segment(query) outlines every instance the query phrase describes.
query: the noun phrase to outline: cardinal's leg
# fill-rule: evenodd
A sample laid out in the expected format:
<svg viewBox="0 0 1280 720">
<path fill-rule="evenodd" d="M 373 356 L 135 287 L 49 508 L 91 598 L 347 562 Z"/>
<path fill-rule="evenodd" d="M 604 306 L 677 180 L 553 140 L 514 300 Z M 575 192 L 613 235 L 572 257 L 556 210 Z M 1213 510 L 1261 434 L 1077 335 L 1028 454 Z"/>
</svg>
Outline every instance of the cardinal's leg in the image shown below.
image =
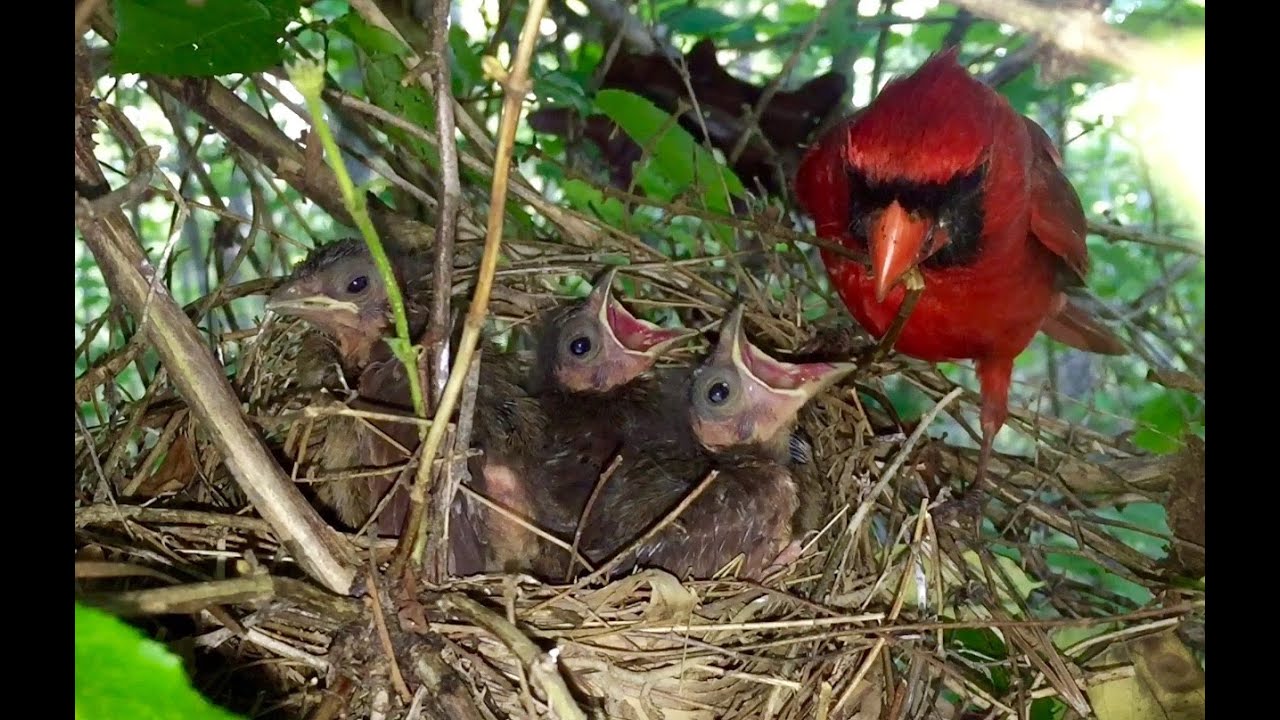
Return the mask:
<svg viewBox="0 0 1280 720">
<path fill-rule="evenodd" d="M 872 352 L 868 364 L 877 363 L 884 359 L 893 348 L 918 300 L 924 289 L 924 280 L 918 269 L 913 268 L 903 277 L 903 284 L 906 289 L 906 294 L 891 325 Z"/>
<path fill-rule="evenodd" d="M 973 480 L 960 496 L 938 509 L 944 514 L 960 510 L 973 514 L 980 513 L 984 496 L 982 486 L 991 457 L 994 439 L 1006 421 L 1008 410 L 1008 396 L 1013 366 L 1013 359 L 984 359 L 976 362 L 982 396 L 981 423 L 982 439 L 977 469 Z"/>
</svg>

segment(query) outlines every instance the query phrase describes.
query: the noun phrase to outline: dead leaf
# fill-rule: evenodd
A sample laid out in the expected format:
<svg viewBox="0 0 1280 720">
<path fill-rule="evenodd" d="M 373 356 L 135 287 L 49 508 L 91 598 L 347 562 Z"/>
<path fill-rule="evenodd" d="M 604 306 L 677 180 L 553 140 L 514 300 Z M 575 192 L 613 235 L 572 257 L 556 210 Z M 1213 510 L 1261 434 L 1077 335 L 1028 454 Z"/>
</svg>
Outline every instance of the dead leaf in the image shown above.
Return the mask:
<svg viewBox="0 0 1280 720">
<path fill-rule="evenodd" d="M 1135 671 L 1133 675 L 1091 686 L 1087 690 L 1098 720 L 1200 720 L 1205 718 L 1205 675 L 1190 651 L 1179 639 L 1175 630 L 1171 629 L 1157 634 L 1114 645 L 1092 664 L 1102 666 L 1131 663 Z"/>
<path fill-rule="evenodd" d="M 656 569 L 647 569 L 639 573 L 617 580 L 594 592 L 584 600 L 589 606 L 597 608 L 617 600 L 633 597 L 637 588 L 647 582 L 651 588 L 650 601 L 643 614 L 644 619 L 652 622 L 683 621 L 689 619 L 700 598 L 693 591 L 685 587 L 670 573 Z"/>
<path fill-rule="evenodd" d="M 1171 369 L 1157 369 L 1153 368 L 1148 371 L 1145 379 L 1171 389 L 1177 389 L 1186 391 L 1196 394 L 1202 394 L 1205 389 L 1203 382 L 1191 374 Z"/>
<path fill-rule="evenodd" d="M 154 497 L 164 493 L 177 491 L 187 486 L 197 475 L 196 455 L 190 433 L 182 431 L 178 431 L 162 461 L 151 475 L 140 482 L 132 494 L 142 497 Z M 176 420 L 181 421 L 185 415 L 185 410 L 174 416 Z"/>
<path fill-rule="evenodd" d="M 1194 435 L 1186 435 L 1185 448 L 1179 452 L 1170 494 L 1166 507 L 1170 527 L 1175 537 L 1199 547 L 1192 547 L 1179 543 L 1171 543 L 1167 564 L 1177 571 L 1193 577 L 1202 577 L 1205 573 L 1205 448 L 1205 442 Z"/>
</svg>

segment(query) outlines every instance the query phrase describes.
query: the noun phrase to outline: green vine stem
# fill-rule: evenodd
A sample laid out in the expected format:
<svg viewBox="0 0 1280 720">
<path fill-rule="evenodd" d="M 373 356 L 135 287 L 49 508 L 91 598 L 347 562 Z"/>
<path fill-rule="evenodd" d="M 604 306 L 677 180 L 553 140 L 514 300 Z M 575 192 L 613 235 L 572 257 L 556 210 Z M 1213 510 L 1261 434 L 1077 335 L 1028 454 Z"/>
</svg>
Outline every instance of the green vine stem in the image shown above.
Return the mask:
<svg viewBox="0 0 1280 720">
<path fill-rule="evenodd" d="M 324 90 L 324 74 L 321 66 L 310 59 L 286 66 L 290 79 L 303 96 L 313 121 L 314 129 L 321 141 L 325 158 L 334 173 L 341 192 L 344 204 L 354 220 L 369 249 L 387 290 L 389 303 L 393 313 L 396 336 L 386 339 L 393 352 L 407 369 L 414 412 L 421 418 L 427 417 L 418 370 L 418 356 L 421 348 L 411 342 L 401 291 L 388 257 L 368 213 L 365 197 L 358 192 L 343 162 L 339 147 L 324 116 L 321 94 Z"/>
</svg>

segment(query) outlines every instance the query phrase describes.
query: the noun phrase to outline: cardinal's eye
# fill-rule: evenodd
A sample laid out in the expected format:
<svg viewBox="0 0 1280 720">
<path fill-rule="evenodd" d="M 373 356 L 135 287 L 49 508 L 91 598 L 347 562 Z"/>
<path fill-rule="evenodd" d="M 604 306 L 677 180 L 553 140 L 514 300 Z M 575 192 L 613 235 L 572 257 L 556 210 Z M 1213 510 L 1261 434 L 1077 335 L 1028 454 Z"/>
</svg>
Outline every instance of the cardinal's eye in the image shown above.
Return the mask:
<svg viewBox="0 0 1280 720">
<path fill-rule="evenodd" d="M 714 384 L 708 389 L 706 396 L 709 402 L 715 405 L 719 405 L 727 401 L 730 395 L 730 386 L 725 382 L 721 381 Z"/>
<path fill-rule="evenodd" d="M 571 341 L 569 348 L 570 352 L 575 356 L 580 357 L 591 351 L 592 346 L 591 341 L 586 337 L 578 337 Z"/>
<path fill-rule="evenodd" d="M 362 292 L 368 287 L 368 277 L 363 275 L 355 278 L 350 281 L 347 287 L 347 291 L 352 294 L 357 294 Z"/>
</svg>

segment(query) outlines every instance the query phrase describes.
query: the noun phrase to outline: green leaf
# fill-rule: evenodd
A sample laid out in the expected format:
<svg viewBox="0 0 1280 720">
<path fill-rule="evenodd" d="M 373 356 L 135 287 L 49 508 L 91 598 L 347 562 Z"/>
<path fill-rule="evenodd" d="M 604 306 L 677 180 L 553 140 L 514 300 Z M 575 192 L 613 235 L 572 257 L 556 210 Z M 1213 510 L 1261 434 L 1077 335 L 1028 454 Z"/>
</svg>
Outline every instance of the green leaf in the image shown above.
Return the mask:
<svg viewBox="0 0 1280 720">
<path fill-rule="evenodd" d="M 778 8 L 778 19 L 780 23 L 795 26 L 808 26 L 816 20 L 820 11 L 818 7 L 807 3 L 786 3 Z"/>
<path fill-rule="evenodd" d="M 533 87 L 535 94 L 544 107 L 553 105 L 573 107 L 579 115 L 585 117 L 591 113 L 592 104 L 583 85 L 578 79 L 559 71 L 552 71 L 538 74 L 533 81 Z"/>
<path fill-rule="evenodd" d="M 1075 555 L 1047 552 L 1045 556 L 1045 561 L 1051 569 L 1059 571 L 1074 580 L 1130 600 L 1134 606 L 1141 606 L 1154 598 L 1150 590 L 1110 571 L 1092 560 Z"/>
<path fill-rule="evenodd" d="M 1069 626 L 1055 629 L 1049 633 L 1055 646 L 1060 650 L 1065 651 L 1089 639 L 1103 635 L 1116 629 L 1116 623 L 1101 623 L 1103 624 L 1074 627 Z"/>
<path fill-rule="evenodd" d="M 411 121 L 425 130 L 432 131 L 435 127 L 435 106 L 424 89 L 416 83 L 405 86 L 401 82 L 406 70 L 401 58 L 409 52 L 409 48 L 388 32 L 370 25 L 355 13 L 349 13 L 331 24 L 334 29 L 350 38 L 363 54 L 365 89 L 371 101 L 379 107 Z M 439 167 L 438 153 L 432 145 L 396 128 L 389 127 L 385 130 L 399 146 L 412 148 L 415 155 L 435 168 Z"/>
<path fill-rule="evenodd" d="M 1125 31 L 1150 40 L 1164 40 L 1182 35 L 1194 29 L 1203 29 L 1205 25 L 1205 7 L 1186 2 L 1179 2 L 1157 10 L 1144 8 L 1128 14 L 1117 26 Z"/>
<path fill-rule="evenodd" d="M 351 12 L 331 22 L 331 28 L 347 36 L 365 53 L 376 55 L 389 55 L 400 58 L 407 54 L 409 50 L 404 43 L 387 31 L 368 24 L 358 15 Z"/>
<path fill-rule="evenodd" d="M 1121 522 L 1152 531 L 1148 534 L 1122 527 L 1104 526 L 1104 530 L 1132 549 L 1158 560 L 1166 555 L 1169 542 L 1166 538 L 1173 536 L 1168 524 L 1166 508 L 1161 504 L 1154 502 L 1127 503 L 1122 509 L 1110 508 L 1099 508 L 1093 511 L 1094 516 Z"/>
<path fill-rule="evenodd" d="M 574 209 L 595 214 L 609 226 L 617 228 L 625 228 L 628 219 L 628 215 L 624 205 L 616 198 L 611 197 L 606 198 L 599 189 L 579 179 L 571 179 L 563 183 L 562 188 L 569 205 Z"/>
<path fill-rule="evenodd" d="M 114 4 L 118 37 L 113 49 L 113 71 L 118 74 L 143 73 L 176 76 L 213 76 L 261 71 L 280 64 L 284 58 L 283 38 L 287 24 L 298 17 L 300 0 L 117 0 Z"/>
<path fill-rule="evenodd" d="M 1001 555 L 994 555 L 995 560 L 1008 578 L 1010 583 L 1021 599 L 1025 601 L 1033 591 L 1046 585 L 1044 581 L 1034 580 L 1014 560 Z M 976 551 L 968 550 L 961 555 L 977 573 L 982 573 L 982 562 Z M 1010 598 L 1005 604 L 1011 613 L 1017 614 L 1020 612 Z M 1002 582 L 999 589 L 1002 597 L 1008 595 Z"/>
<path fill-rule="evenodd" d="M 690 6 L 680 6 L 660 14 L 660 22 L 674 31 L 683 34 L 695 36 L 701 36 L 718 32 L 739 21 L 713 8 Z"/>
<path fill-rule="evenodd" d="M 237 716 L 209 702 L 192 687 L 184 671 L 181 659 L 157 642 L 147 638 L 134 628 L 103 611 L 77 603 L 75 608 L 75 716 L 77 720 L 108 720 L 117 718 L 135 720 L 235 720 Z"/>
<path fill-rule="evenodd" d="M 991 628 L 967 628 L 946 632 L 950 644 L 959 652 L 976 661 L 977 666 L 985 668 L 994 690 L 1001 694 L 1007 690 L 1009 683 L 1009 678 L 1007 669 L 993 662 L 1007 658 L 1007 649 L 1000 637 Z"/>
<path fill-rule="evenodd" d="M 603 60 L 604 56 L 604 48 L 601 43 L 589 42 L 581 45 L 571 56 L 573 62 L 574 72 L 583 74 L 587 77 L 593 75 L 596 69 Z"/>
<path fill-rule="evenodd" d="M 1180 438 L 1187 431 L 1193 431 L 1203 427 L 1203 408 L 1193 394 L 1179 390 L 1171 390 L 1158 395 L 1142 407 L 1135 420 L 1139 428 L 1133 438 L 1134 445 L 1155 453 L 1167 453 L 1177 451 L 1181 446 Z"/>
<path fill-rule="evenodd" d="M 1032 720 L 1062 720 L 1066 715 L 1068 708 L 1066 704 L 1054 697 L 1047 697 L 1043 698 L 1039 698 L 1032 702 L 1030 716 Z"/>
<path fill-rule="evenodd" d="M 642 181 L 649 166 L 655 166 L 672 186 L 664 199 L 670 199 L 696 183 L 701 190 L 706 208 L 728 215 L 732 211 L 724 190 L 738 197 L 746 196 L 745 188 L 733 171 L 719 164 L 713 154 L 701 145 L 668 114 L 643 97 L 622 90 L 607 89 L 599 91 L 594 104 L 638 143 L 649 151 L 649 159 L 640 161 L 646 166 L 636 168 L 637 179 Z M 729 228 L 712 222 L 713 230 L 722 242 L 731 243 L 732 234 Z M 658 189 L 645 186 L 646 193 Z"/>
<path fill-rule="evenodd" d="M 985 661 L 1002 660 L 1008 656 L 1005 644 L 997 634 L 989 628 L 963 628 L 946 632 L 949 641 L 958 649 L 966 650 Z"/>
<path fill-rule="evenodd" d="M 449 43 L 454 61 L 452 68 L 452 84 L 456 96 L 466 96 L 474 89 L 488 83 L 483 72 L 479 55 L 471 45 L 467 33 L 463 28 L 456 26 L 450 28 Z"/>
</svg>

